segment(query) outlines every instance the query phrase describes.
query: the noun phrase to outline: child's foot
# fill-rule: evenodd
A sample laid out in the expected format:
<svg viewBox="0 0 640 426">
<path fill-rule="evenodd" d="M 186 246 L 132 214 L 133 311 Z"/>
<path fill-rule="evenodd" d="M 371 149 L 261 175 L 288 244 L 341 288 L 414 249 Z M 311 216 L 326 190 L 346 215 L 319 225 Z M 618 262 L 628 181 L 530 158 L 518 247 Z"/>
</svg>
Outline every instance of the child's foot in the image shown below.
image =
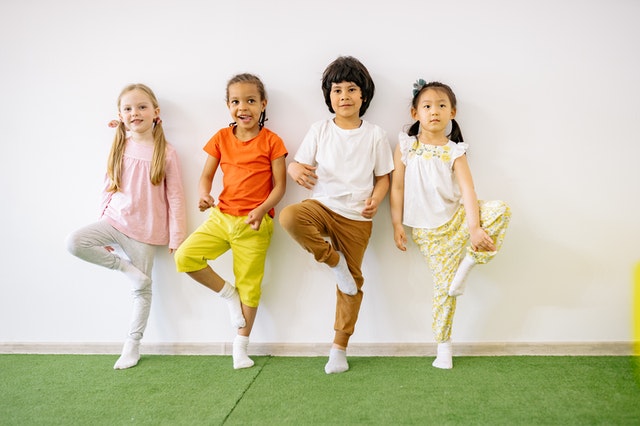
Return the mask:
<svg viewBox="0 0 640 426">
<path fill-rule="evenodd" d="M 234 340 L 233 345 L 233 363 L 234 369 L 239 369 L 252 367 L 254 365 L 254 361 L 248 357 L 247 350 L 248 345 L 249 341 L 249 337 L 245 336 L 237 335 Z"/>
<path fill-rule="evenodd" d="M 246 326 L 246 322 L 242 312 L 241 302 L 236 288 L 229 283 L 225 282 L 224 286 L 218 294 L 224 299 L 226 300 L 229 309 L 230 317 L 232 325 L 236 328 L 242 328 Z"/>
<path fill-rule="evenodd" d="M 358 291 L 357 286 L 353 277 L 349 269 L 345 258 L 343 254 L 339 252 L 337 252 L 339 256 L 339 261 L 337 265 L 331 268 L 334 272 L 336 277 L 338 287 L 340 291 L 346 294 L 351 296 L 356 295 Z"/>
<path fill-rule="evenodd" d="M 472 257 L 469 256 L 465 256 L 458 267 L 450 286 L 448 293 L 450 296 L 454 297 L 462 295 L 464 293 L 466 286 L 466 279 L 470 270 L 476 264 Z"/>
<path fill-rule="evenodd" d="M 346 350 L 332 348 L 330 351 L 329 360 L 325 366 L 325 370 L 326 374 L 341 373 L 347 371 L 349 367 L 346 356 Z"/>
<path fill-rule="evenodd" d="M 437 350 L 437 356 L 431 366 L 442 369 L 450 369 L 453 367 L 452 362 L 452 345 L 450 341 L 442 343 L 438 343 Z"/>
<path fill-rule="evenodd" d="M 128 339 L 124 344 L 121 356 L 116 362 L 113 368 L 117 370 L 122 369 L 126 369 L 135 366 L 138 362 L 140 358 L 139 350 L 140 340 Z"/>
</svg>

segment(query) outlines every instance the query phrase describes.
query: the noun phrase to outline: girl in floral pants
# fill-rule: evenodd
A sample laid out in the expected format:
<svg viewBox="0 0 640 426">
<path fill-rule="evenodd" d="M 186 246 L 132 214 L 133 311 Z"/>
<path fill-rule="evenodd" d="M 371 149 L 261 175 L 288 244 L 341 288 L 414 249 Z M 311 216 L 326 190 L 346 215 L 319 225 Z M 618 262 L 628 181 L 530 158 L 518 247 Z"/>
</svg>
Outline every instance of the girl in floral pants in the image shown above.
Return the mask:
<svg viewBox="0 0 640 426">
<path fill-rule="evenodd" d="M 466 155 L 468 144 L 464 143 L 460 129 L 454 118 L 456 113 L 456 98 L 450 87 L 438 82 L 427 83 L 421 79 L 415 85 L 411 113 L 415 122 L 407 132 L 400 133 L 399 141 L 394 154 L 394 168 L 390 193 L 391 213 L 395 244 L 400 250 L 405 251 L 407 241 L 404 226 L 411 226 L 413 239 L 426 259 L 433 275 L 434 286 L 433 305 L 433 331 L 438 347 L 434 367 L 448 369 L 452 368 L 451 328 L 456 305 L 456 298 L 463 294 L 467 275 L 473 266 L 486 263 L 496 255 L 502 244 L 511 215 L 509 207 L 502 201 L 478 201 Z M 450 134 L 446 134 L 449 124 L 451 129 Z"/>
</svg>

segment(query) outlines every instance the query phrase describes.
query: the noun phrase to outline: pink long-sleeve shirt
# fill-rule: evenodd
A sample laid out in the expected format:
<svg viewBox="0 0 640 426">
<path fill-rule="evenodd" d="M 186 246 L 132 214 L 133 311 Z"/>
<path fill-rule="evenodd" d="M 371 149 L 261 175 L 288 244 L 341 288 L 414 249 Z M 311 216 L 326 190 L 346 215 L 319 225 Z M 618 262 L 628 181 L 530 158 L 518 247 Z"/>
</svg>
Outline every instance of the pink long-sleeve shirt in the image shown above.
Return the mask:
<svg viewBox="0 0 640 426">
<path fill-rule="evenodd" d="M 159 185 L 153 185 L 150 180 L 151 163 L 154 147 L 137 143 L 129 139 L 126 143 L 122 166 L 121 190 L 117 192 L 108 192 L 109 178 L 105 178 L 105 187 L 103 191 L 100 212 L 100 216 L 121 232 L 129 237 L 141 242 L 154 245 L 168 245 L 172 249 L 177 249 L 186 237 L 186 208 L 180 168 L 177 153 L 171 145 L 167 144 L 166 153 L 165 179 Z"/>
</svg>

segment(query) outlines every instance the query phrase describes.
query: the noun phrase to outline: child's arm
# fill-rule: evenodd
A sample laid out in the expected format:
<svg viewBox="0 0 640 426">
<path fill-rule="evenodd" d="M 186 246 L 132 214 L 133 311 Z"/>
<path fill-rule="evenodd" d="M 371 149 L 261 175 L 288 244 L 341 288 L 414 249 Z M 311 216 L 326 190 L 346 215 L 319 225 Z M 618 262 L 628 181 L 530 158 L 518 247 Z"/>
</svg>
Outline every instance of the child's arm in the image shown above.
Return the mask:
<svg viewBox="0 0 640 426">
<path fill-rule="evenodd" d="M 215 207 L 215 199 L 210 194 L 212 187 L 212 183 L 220 160 L 210 155 L 209 155 L 204 166 L 199 182 L 199 201 L 198 206 L 200 211 L 204 211 L 211 207 Z"/>
<path fill-rule="evenodd" d="M 286 176 L 285 157 L 282 156 L 272 161 L 272 172 L 274 185 L 269 195 L 263 203 L 249 213 L 247 218 L 246 223 L 250 225 L 253 230 L 259 230 L 260 225 L 265 214 L 267 214 L 281 200 L 285 193 L 286 185 Z"/>
<path fill-rule="evenodd" d="M 463 204 L 466 212 L 467 221 L 470 233 L 471 245 L 474 251 L 495 251 L 496 247 L 492 239 L 480 225 L 480 218 L 479 205 L 466 155 L 463 155 L 454 161 L 454 172 L 461 188 Z"/>
<path fill-rule="evenodd" d="M 392 173 L 390 197 L 391 219 L 394 232 L 394 240 L 398 249 L 406 252 L 406 247 L 407 239 L 404 227 L 402 223 L 404 203 L 404 186 L 405 166 L 401 159 L 400 145 L 398 144 L 394 152 L 394 170 Z"/>
<path fill-rule="evenodd" d="M 181 174 L 181 170 L 177 153 L 172 149 L 166 161 L 165 183 L 166 181 L 166 198 L 168 203 L 169 225 L 169 231 L 170 235 L 169 244 L 169 253 L 173 253 L 185 239 L 187 235 L 186 214 L 185 197 Z"/>
<path fill-rule="evenodd" d="M 362 216 L 368 219 L 372 219 L 376 215 L 378 207 L 386 195 L 389 189 L 390 181 L 389 174 L 379 176 L 375 176 L 375 182 L 371 197 L 368 198 L 365 202 L 365 209 L 361 212 Z"/>
<path fill-rule="evenodd" d="M 312 189 L 316 182 L 318 177 L 315 173 L 316 167 L 307 164 L 296 162 L 291 162 L 288 167 L 288 173 L 295 182 L 300 185 L 308 189 Z"/>
</svg>

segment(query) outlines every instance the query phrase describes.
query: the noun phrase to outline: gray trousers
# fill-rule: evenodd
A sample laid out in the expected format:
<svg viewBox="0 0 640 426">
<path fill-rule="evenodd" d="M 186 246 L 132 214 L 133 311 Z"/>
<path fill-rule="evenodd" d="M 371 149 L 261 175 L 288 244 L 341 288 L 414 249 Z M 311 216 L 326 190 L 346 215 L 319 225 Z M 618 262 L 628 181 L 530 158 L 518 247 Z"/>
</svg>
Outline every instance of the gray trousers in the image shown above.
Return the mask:
<svg viewBox="0 0 640 426">
<path fill-rule="evenodd" d="M 106 249 L 106 246 L 119 246 L 134 266 L 150 278 L 152 271 L 155 252 L 155 246 L 134 240 L 116 229 L 105 220 L 102 220 L 84 227 L 70 234 L 67 238 L 66 245 L 70 253 L 82 260 L 114 270 L 119 270 L 121 259 L 119 255 Z M 150 311 L 152 292 L 151 279 L 146 284 L 134 283 L 132 291 L 133 299 L 133 311 L 128 337 L 140 341 L 146 327 Z"/>
</svg>

